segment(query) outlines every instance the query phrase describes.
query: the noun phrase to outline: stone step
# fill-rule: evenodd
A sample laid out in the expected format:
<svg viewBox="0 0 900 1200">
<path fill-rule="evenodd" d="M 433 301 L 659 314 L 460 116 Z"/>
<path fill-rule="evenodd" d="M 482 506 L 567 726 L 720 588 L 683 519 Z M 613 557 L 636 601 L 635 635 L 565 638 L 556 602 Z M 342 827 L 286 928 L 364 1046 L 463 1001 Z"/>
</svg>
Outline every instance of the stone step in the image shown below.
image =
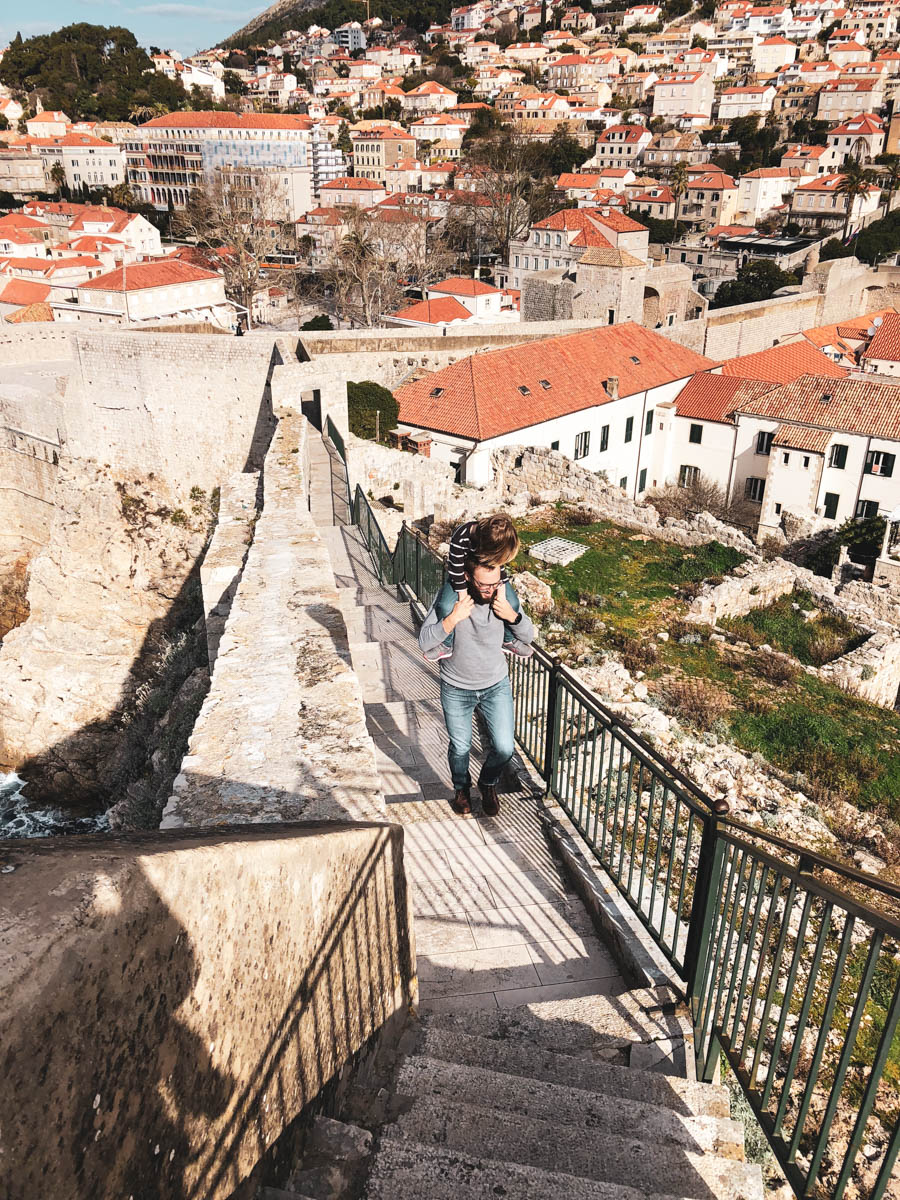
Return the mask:
<svg viewBox="0 0 900 1200">
<path fill-rule="evenodd" d="M 418 1051 L 431 1058 L 483 1068 L 492 1071 L 570 1087 L 582 1091 L 620 1097 L 645 1104 L 667 1107 L 682 1114 L 726 1119 L 730 1117 L 730 1105 L 727 1091 L 724 1087 L 665 1076 L 548 1050 L 538 1045 L 508 1040 L 470 1036 L 453 1029 L 444 1030 L 432 1025 L 425 1032 Z M 455 1014 L 441 1014 L 441 1020 Z"/>
<path fill-rule="evenodd" d="M 762 1175 L 758 1166 L 693 1150 L 607 1133 L 592 1138 L 590 1130 L 494 1110 L 458 1101 L 448 1104 L 444 1098 L 418 1097 L 415 1107 L 383 1130 L 382 1140 L 407 1140 L 446 1147 L 475 1156 L 492 1156 L 500 1146 L 505 1160 L 550 1171 L 559 1171 L 600 1181 L 688 1197 L 714 1197 L 718 1200 L 763 1200 Z"/>
<path fill-rule="evenodd" d="M 744 1160 L 744 1126 L 725 1117 L 695 1116 L 677 1095 L 666 1096 L 663 1103 L 647 1103 L 620 1094 L 599 1092 L 528 1077 L 499 1072 L 485 1067 L 416 1055 L 406 1060 L 398 1074 L 396 1090 L 399 1095 L 442 1099 L 447 1106 L 466 1103 L 550 1122 L 595 1136 L 614 1135 L 627 1138 L 640 1130 L 640 1140 L 738 1160 Z"/>
<path fill-rule="evenodd" d="M 379 1148 L 365 1192 L 365 1200 L 496 1200 L 499 1196 L 506 1200 L 677 1200 L 656 1192 L 648 1193 L 616 1183 L 611 1184 L 498 1160 L 501 1148 L 496 1147 L 493 1157 L 474 1156 L 441 1147 L 408 1141 L 386 1139 Z"/>
<path fill-rule="evenodd" d="M 685 1039 L 681 1016 L 671 1008 L 655 1010 L 650 1007 L 645 993 L 625 992 L 617 995 L 591 994 L 577 997 L 552 999 L 495 1009 L 474 1007 L 451 1012 L 423 1013 L 421 1018 L 425 1029 L 453 1033 L 522 1048 L 527 1060 L 530 1048 L 578 1057 L 593 1063 L 604 1049 L 626 1047 L 633 1053 L 635 1045 L 648 1046 Z M 671 1076 L 671 1087 L 689 1088 L 693 1101 L 710 1094 L 709 1085 L 696 1085 L 687 1079 Z M 686 1048 L 688 1062 L 694 1052 L 689 1041 Z M 720 1093 L 723 1102 L 727 1093 L 721 1088 Z M 504 1069 L 491 1061 L 492 1069 Z M 727 1115 L 727 1110 L 709 1115 Z"/>
</svg>

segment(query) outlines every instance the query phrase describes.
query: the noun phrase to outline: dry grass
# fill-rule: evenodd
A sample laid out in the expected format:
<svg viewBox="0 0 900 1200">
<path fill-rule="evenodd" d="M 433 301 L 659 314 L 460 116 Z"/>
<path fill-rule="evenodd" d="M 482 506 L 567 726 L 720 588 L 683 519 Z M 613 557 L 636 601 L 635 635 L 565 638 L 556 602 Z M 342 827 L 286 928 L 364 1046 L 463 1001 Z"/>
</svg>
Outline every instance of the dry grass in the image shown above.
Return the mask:
<svg viewBox="0 0 900 1200">
<path fill-rule="evenodd" d="M 733 706 L 729 694 L 705 678 L 671 678 L 664 681 L 661 690 L 664 700 L 679 718 L 693 724 L 701 730 L 708 730 L 716 720 L 724 717 Z"/>
<path fill-rule="evenodd" d="M 781 684 L 795 681 L 800 672 L 796 661 L 785 655 L 770 652 L 760 651 L 749 660 L 753 670 L 760 677 L 772 683 Z"/>
</svg>

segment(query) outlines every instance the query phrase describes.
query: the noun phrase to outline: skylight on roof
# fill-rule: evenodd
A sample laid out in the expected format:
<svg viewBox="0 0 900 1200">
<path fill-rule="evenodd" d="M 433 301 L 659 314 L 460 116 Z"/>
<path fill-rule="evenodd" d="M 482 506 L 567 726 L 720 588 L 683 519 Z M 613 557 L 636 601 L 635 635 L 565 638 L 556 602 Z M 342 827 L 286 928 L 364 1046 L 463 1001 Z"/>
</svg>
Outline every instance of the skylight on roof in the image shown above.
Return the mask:
<svg viewBox="0 0 900 1200">
<path fill-rule="evenodd" d="M 550 382 L 544 378 L 539 381 L 541 387 L 546 390 L 550 388 L 551 386 Z"/>
<path fill-rule="evenodd" d="M 519 392 L 524 396 L 530 395 L 530 388 L 525 385 L 519 385 L 518 388 Z"/>
<path fill-rule="evenodd" d="M 638 365 L 641 363 L 639 357 L 633 355 L 629 357 L 633 364 Z"/>
<path fill-rule="evenodd" d="M 444 388 L 440 387 L 434 387 L 430 392 L 430 397 L 435 398 L 442 396 L 444 392 Z"/>
</svg>

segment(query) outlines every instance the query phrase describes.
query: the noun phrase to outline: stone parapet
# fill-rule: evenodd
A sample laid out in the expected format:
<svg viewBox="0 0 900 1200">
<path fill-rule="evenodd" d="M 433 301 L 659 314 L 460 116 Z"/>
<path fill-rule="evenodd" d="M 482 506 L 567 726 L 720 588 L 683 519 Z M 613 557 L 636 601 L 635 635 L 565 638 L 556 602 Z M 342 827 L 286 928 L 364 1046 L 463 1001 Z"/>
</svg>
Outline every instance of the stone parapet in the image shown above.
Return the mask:
<svg viewBox="0 0 900 1200">
<path fill-rule="evenodd" d="M 354 1066 L 364 1066 L 381 1040 L 395 1037 L 416 990 L 400 827 L 344 823 L 0 842 L 4 902 L 0 911 L 0 1113 L 0 1196 L 93 1200 L 112 1196 L 174 1200 L 251 1200 L 261 1183 L 284 1177 L 296 1150 L 296 1134 L 305 1119 L 337 1102 Z"/>
<path fill-rule="evenodd" d="M 308 425 L 301 415 L 283 411 L 265 463 L 263 504 L 228 620 L 220 640 L 210 690 L 197 721 L 162 822 L 162 828 L 287 820 L 378 819 L 384 816 L 373 744 L 367 731 L 359 683 L 350 666 L 349 644 L 328 553 L 310 517 L 302 468 Z"/>
<path fill-rule="evenodd" d="M 243 568 L 258 513 L 257 498 L 260 476 L 257 471 L 232 475 L 221 488 L 216 527 L 200 567 L 200 576 L 206 625 L 207 643 L 210 671 L 214 666 L 219 644 Z"/>
</svg>

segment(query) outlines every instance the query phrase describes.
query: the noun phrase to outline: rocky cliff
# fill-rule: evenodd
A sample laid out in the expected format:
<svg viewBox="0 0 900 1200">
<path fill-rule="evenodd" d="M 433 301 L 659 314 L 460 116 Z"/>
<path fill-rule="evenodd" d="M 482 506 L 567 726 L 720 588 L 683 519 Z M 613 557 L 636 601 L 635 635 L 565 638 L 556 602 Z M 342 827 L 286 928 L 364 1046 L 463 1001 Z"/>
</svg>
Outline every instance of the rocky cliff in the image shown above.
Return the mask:
<svg viewBox="0 0 900 1200">
<path fill-rule="evenodd" d="M 69 459 L 60 464 L 54 515 L 47 547 L 32 561 L 28 591 L 29 618 L 7 635 L 0 652 L 0 766 L 16 771 L 26 782 L 30 800 L 100 810 L 115 802 L 112 823 L 153 824 L 159 794 L 166 794 L 208 684 L 203 612 L 197 563 L 207 541 L 215 507 L 197 489 L 183 497 L 163 492 L 154 478 L 114 477 L 104 465 Z"/>
</svg>

